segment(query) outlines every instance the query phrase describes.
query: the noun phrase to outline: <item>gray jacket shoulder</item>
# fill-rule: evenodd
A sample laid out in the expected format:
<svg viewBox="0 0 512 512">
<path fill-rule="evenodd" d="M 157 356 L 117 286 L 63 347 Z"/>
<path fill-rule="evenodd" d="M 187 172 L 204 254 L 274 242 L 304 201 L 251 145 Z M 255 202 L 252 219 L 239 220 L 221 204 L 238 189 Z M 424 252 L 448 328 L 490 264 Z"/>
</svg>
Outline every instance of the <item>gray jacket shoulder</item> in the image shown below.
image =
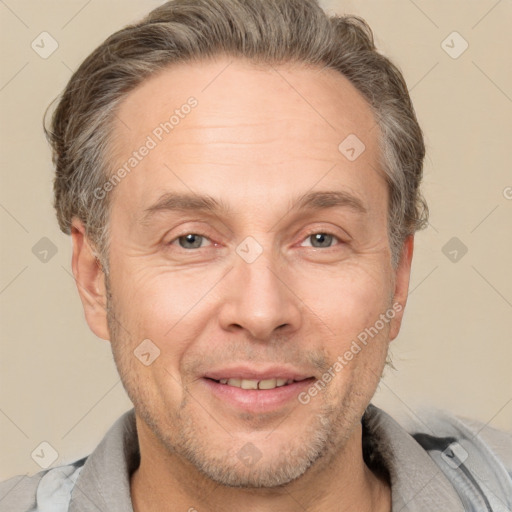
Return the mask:
<svg viewBox="0 0 512 512">
<path fill-rule="evenodd" d="M 36 512 L 41 506 L 43 510 L 57 510 L 52 500 L 56 500 L 59 504 L 58 511 L 67 510 L 65 504 L 69 502 L 73 488 L 87 457 L 85 457 L 70 464 L 58 466 L 41 471 L 33 476 L 19 475 L 0 483 L 0 512 Z M 53 508 L 48 508 L 49 504 Z"/>
<path fill-rule="evenodd" d="M 512 433 L 496 429 L 490 426 L 478 421 L 465 418 L 459 418 L 461 422 L 465 424 L 471 431 L 475 433 L 496 456 L 498 460 L 502 463 L 505 469 L 512 478 Z"/>
<path fill-rule="evenodd" d="M 36 501 L 37 489 L 42 478 L 49 470 L 44 470 L 32 476 L 22 475 L 16 476 L 0 483 L 0 512 L 28 512 L 36 507 Z"/>
</svg>

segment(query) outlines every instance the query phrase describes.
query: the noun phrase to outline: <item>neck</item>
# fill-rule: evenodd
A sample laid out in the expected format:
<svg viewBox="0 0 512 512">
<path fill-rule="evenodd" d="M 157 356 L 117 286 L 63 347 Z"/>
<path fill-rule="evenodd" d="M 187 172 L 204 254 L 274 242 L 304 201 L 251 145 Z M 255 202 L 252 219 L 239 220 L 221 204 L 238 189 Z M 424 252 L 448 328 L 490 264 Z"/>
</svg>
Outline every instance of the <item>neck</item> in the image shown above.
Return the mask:
<svg viewBox="0 0 512 512">
<path fill-rule="evenodd" d="M 375 475 L 365 464 L 362 455 L 361 426 L 357 427 L 341 450 L 318 461 L 298 479 L 284 486 L 273 488 L 235 488 L 219 485 L 202 474 L 191 463 L 174 453 L 169 453 L 151 433 L 145 424 L 137 418 L 137 427 L 141 456 L 140 467 L 131 475 L 131 495 L 134 512 L 162 512 L 176 510 L 211 512 L 215 511 L 232 512 L 243 510 L 262 512 L 277 510 L 284 512 L 295 512 L 299 509 L 305 512 L 345 512 L 356 510 L 360 511 L 389 512 L 391 508 L 391 492 L 388 482 Z"/>
</svg>

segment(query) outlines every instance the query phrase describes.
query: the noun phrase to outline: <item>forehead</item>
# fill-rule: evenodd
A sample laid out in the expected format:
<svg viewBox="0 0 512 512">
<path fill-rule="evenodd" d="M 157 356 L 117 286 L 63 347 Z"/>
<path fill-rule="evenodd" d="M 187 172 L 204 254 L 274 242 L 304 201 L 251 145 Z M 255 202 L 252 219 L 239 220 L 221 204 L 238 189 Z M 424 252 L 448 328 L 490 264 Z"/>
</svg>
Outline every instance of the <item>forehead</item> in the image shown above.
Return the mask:
<svg viewBox="0 0 512 512">
<path fill-rule="evenodd" d="M 116 187 L 115 194 L 122 194 L 123 189 L 130 188 L 134 208 L 139 208 L 171 189 L 201 188 L 215 197 L 232 188 L 237 190 L 239 199 L 246 197 L 248 190 L 261 201 L 287 190 L 292 195 L 313 188 L 320 178 L 332 189 L 337 183 L 368 196 L 373 182 L 383 184 L 378 172 L 378 127 L 368 103 L 352 84 L 337 71 L 293 63 L 273 66 L 257 65 L 247 61 L 225 57 L 207 61 L 172 65 L 146 80 L 124 98 L 117 111 L 112 136 L 112 172 L 124 165 L 130 176 Z M 151 148 L 130 165 L 126 165 L 144 145 Z M 335 173 L 327 172 L 335 166 Z"/>
<path fill-rule="evenodd" d="M 247 60 L 219 57 L 209 60 L 174 64 L 147 78 L 121 101 L 114 133 L 126 139 L 137 135 L 134 127 L 146 133 L 165 120 L 191 96 L 197 97 L 204 122 L 209 115 L 218 118 L 221 114 L 227 124 L 233 123 L 239 125 L 241 120 L 262 120 L 271 117 L 274 122 L 279 122 L 280 115 L 294 113 L 304 118 L 311 118 L 312 126 L 330 130 L 341 135 L 348 128 L 353 128 L 363 136 L 364 132 L 375 128 L 375 120 L 367 102 L 349 80 L 336 70 L 297 63 L 274 65 L 257 64 Z"/>
</svg>

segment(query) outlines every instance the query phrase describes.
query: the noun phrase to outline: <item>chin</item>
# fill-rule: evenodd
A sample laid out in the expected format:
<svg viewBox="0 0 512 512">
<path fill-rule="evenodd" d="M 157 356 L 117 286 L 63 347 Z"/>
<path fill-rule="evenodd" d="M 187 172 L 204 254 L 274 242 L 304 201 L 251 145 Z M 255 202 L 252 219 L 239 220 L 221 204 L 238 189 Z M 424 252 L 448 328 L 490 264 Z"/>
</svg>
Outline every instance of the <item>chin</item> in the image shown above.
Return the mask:
<svg viewBox="0 0 512 512">
<path fill-rule="evenodd" d="M 253 432 L 244 435 L 240 432 L 229 435 L 221 426 L 217 437 L 215 428 L 206 430 L 197 427 L 198 423 L 190 420 L 174 426 L 174 433 L 178 435 L 172 439 L 160 436 L 170 453 L 178 454 L 195 468 L 200 473 L 210 480 L 227 487 L 250 488 L 273 488 L 283 486 L 300 478 L 315 464 L 332 456 L 335 448 L 332 444 L 334 434 L 333 423 L 323 415 L 315 415 L 305 428 L 303 424 L 294 426 L 293 431 L 287 431 L 284 425 L 272 432 L 262 432 L 259 436 Z"/>
</svg>

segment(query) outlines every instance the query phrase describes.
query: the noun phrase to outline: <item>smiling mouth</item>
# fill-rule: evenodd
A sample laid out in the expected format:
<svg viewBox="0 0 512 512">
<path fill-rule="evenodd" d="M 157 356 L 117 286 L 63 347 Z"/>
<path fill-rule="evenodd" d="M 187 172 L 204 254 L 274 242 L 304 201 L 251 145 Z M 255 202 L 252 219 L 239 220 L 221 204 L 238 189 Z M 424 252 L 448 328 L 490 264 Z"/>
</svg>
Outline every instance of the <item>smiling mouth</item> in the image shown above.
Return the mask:
<svg viewBox="0 0 512 512">
<path fill-rule="evenodd" d="M 298 380 L 281 378 L 272 378 L 260 380 L 234 378 L 215 380 L 217 379 L 209 379 L 220 384 L 239 388 L 247 390 L 269 390 L 289 385 L 295 382 L 300 382 L 315 379 L 312 377 Z"/>
</svg>

